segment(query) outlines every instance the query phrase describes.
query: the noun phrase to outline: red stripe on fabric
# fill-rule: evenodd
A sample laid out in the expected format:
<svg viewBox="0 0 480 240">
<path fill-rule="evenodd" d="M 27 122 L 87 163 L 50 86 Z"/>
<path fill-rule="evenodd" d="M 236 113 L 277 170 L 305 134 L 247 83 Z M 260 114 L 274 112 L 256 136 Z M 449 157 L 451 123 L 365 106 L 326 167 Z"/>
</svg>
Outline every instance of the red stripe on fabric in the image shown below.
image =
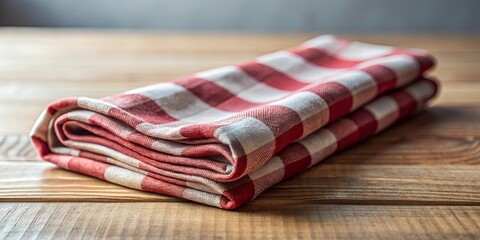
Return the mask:
<svg viewBox="0 0 480 240">
<path fill-rule="evenodd" d="M 239 68 L 256 80 L 277 89 L 288 91 L 294 91 L 299 89 L 309 84 L 301 82 L 282 73 L 270 67 L 260 63 L 256 62 L 238 65 Z"/>
<path fill-rule="evenodd" d="M 237 158 L 237 161 L 235 165 L 236 167 L 232 170 L 234 171 L 230 178 L 228 179 L 236 179 L 244 175 L 245 170 L 247 166 L 247 157 L 245 154 L 244 156 Z"/>
<path fill-rule="evenodd" d="M 168 183 L 164 181 L 148 176 L 145 176 L 142 181 L 141 186 L 143 190 L 157 193 L 170 195 L 178 197 L 183 197 L 182 195 L 185 188 L 177 185 Z"/>
<path fill-rule="evenodd" d="M 339 83 L 333 82 L 325 82 L 327 83 L 322 83 L 316 86 L 309 89 L 308 90 L 318 95 L 324 99 L 328 103 L 330 115 L 329 116 L 329 122 L 333 122 L 334 120 L 338 119 L 348 113 L 349 113 L 353 105 L 353 98 L 349 89 Z"/>
<path fill-rule="evenodd" d="M 221 194 L 227 198 L 222 198 L 220 202 L 220 206 L 225 209 L 234 209 L 251 201 L 255 195 L 255 188 L 254 184 L 251 179 L 247 175 L 245 177 L 239 180 L 240 184 L 224 192 L 225 193 Z"/>
<path fill-rule="evenodd" d="M 394 88 L 397 82 L 397 77 L 394 71 L 387 67 L 380 65 L 373 65 L 360 69 L 363 71 L 372 76 L 372 77 L 375 81 L 377 84 L 377 96 L 382 94 L 389 90 Z"/>
<path fill-rule="evenodd" d="M 230 98 L 235 97 L 235 95 L 231 93 L 227 90 L 223 88 L 212 82 L 199 78 L 187 78 L 174 82 L 177 84 L 182 86 L 187 89 L 205 102 L 213 106 L 216 106 Z"/>
<path fill-rule="evenodd" d="M 99 161 L 103 162 L 108 163 L 107 158 L 106 156 L 101 155 L 94 153 L 82 151 L 79 152 L 79 157 L 91 159 L 98 161 Z"/>
<path fill-rule="evenodd" d="M 327 68 L 348 68 L 354 66 L 364 61 L 354 61 L 350 60 L 342 59 L 331 54 L 326 51 L 321 49 L 308 47 L 309 48 L 299 48 L 291 50 L 291 52 L 303 58 L 309 62 L 315 65 Z"/>
<path fill-rule="evenodd" d="M 162 124 L 172 122 L 178 120 L 173 117 L 169 115 L 154 101 L 148 97 L 144 96 L 140 94 L 121 94 L 110 97 L 104 98 L 103 100 L 110 103 L 144 121 L 154 124 Z M 119 118 L 124 121 L 132 121 L 131 117 L 122 112 L 114 108 L 109 111 L 116 116 L 115 117 Z M 133 121 L 128 124 L 134 124 L 133 127 L 143 121 Z"/>
<path fill-rule="evenodd" d="M 112 127 L 114 122 L 113 123 L 112 119 L 100 114 L 93 114 L 89 121 L 91 123 L 102 128 L 102 129 L 98 129 L 98 127 L 96 127 L 79 123 L 76 123 L 78 126 L 94 133 L 94 134 L 102 136 L 108 138 L 115 142 L 120 141 L 116 139 L 111 139 L 111 133 L 118 134 L 116 130 L 120 130 L 122 129 L 117 129 Z M 145 147 L 150 147 L 154 141 L 154 139 L 147 135 L 143 134 L 139 132 L 130 132 L 126 137 L 127 141 L 123 141 L 121 145 L 130 144 L 130 142 L 139 144 Z M 102 130 L 103 128 L 109 131 L 109 133 Z M 121 135 L 121 130 L 119 134 Z M 118 137 L 117 135 L 114 137 Z"/>
<path fill-rule="evenodd" d="M 220 208 L 223 209 L 228 210 L 232 210 L 239 207 L 240 205 L 233 201 L 223 195 L 222 194 L 220 201 Z"/>
<path fill-rule="evenodd" d="M 45 156 L 43 156 L 43 159 L 52 163 L 63 169 L 70 170 L 68 167 L 68 162 L 74 157 L 67 155 L 49 154 Z"/>
<path fill-rule="evenodd" d="M 112 108 L 108 110 L 108 115 L 114 118 L 118 119 L 123 122 L 135 128 L 138 125 L 142 123 L 146 122 L 146 119 L 142 119 L 136 116 L 131 115 L 131 113 L 128 113 L 118 108 Z M 108 117 L 103 117 L 106 118 L 110 118 Z"/>
<path fill-rule="evenodd" d="M 110 131 L 108 132 L 119 134 L 118 132 L 122 132 L 123 128 L 123 126 L 121 127 L 117 127 L 118 125 L 113 118 L 105 116 L 106 115 L 99 114 L 95 113 L 97 114 L 94 114 L 88 119 L 89 123 L 93 124 L 93 125 L 101 127 L 101 128 Z M 118 114 L 124 114 L 126 113 L 118 109 L 113 109 L 109 110 L 109 113 L 113 116 L 118 116 Z M 76 123 L 77 125 L 90 131 L 93 126 L 89 125 L 84 125 L 84 124 L 80 122 Z M 141 122 L 139 121 L 138 120 L 137 124 Z M 122 122 L 126 122 L 124 121 L 122 120 Z M 98 127 L 93 127 L 96 128 Z"/>
<path fill-rule="evenodd" d="M 59 100 L 58 100 L 50 104 L 47 108 L 47 112 L 52 115 L 57 111 L 68 107 L 78 107 L 77 100 L 79 99 L 75 98 L 67 98 Z"/>
<path fill-rule="evenodd" d="M 309 151 L 302 145 L 298 143 L 293 143 L 288 146 L 288 151 L 281 151 L 277 156 L 281 158 L 284 164 L 284 174 L 283 179 L 286 179 L 294 175 L 307 169 L 310 165 L 312 160 Z"/>
<path fill-rule="evenodd" d="M 345 118 L 330 125 L 328 128 L 335 136 L 337 140 L 337 147 L 336 151 L 340 151 L 349 146 L 359 141 L 360 137 L 360 133 L 358 128 L 354 121 L 351 120 L 347 118 Z"/>
<path fill-rule="evenodd" d="M 33 143 L 38 154 L 42 157 L 50 153 L 50 150 L 46 142 L 37 137 L 33 136 L 31 137 L 32 143 Z"/>
<path fill-rule="evenodd" d="M 208 124 L 192 124 L 194 125 L 189 125 L 181 128 L 179 132 L 183 136 L 189 138 L 210 138 L 214 137 L 215 130 L 222 126 L 218 125 Z"/>
<path fill-rule="evenodd" d="M 181 186 L 187 187 L 187 183 L 185 180 L 181 180 L 176 178 L 168 177 L 154 173 L 151 172 L 147 172 L 147 176 L 163 181 L 169 183 Z"/>
<path fill-rule="evenodd" d="M 214 143 L 210 143 L 212 144 L 208 144 L 208 147 L 206 147 L 202 144 L 203 145 L 195 145 L 186 147 L 181 153 L 182 156 L 193 156 L 191 157 L 200 156 L 213 156 L 217 155 L 220 156 L 225 155 L 229 155 L 230 153 L 229 147 L 220 143 L 216 144 Z"/>
<path fill-rule="evenodd" d="M 202 156 L 223 156 L 228 159 L 232 159 L 230 150 L 229 146 L 225 145 L 221 143 L 210 143 L 206 144 L 192 145 L 187 147 L 182 151 L 180 155 L 185 156 L 191 156 L 195 157 Z M 233 161 L 228 161 L 231 162 Z"/>
<path fill-rule="evenodd" d="M 209 105 L 225 111 L 235 111 L 237 112 L 260 105 L 246 100 L 238 97 L 226 89 L 220 86 L 213 82 L 204 79 L 198 78 L 188 78 L 181 80 L 175 82 L 175 83 L 184 87 L 203 101 Z"/>
<path fill-rule="evenodd" d="M 358 127 L 359 136 L 359 140 L 362 140 L 367 138 L 375 133 L 378 125 L 377 121 L 373 114 L 368 111 L 364 109 L 359 109 L 350 115 L 349 117 Z"/>
<path fill-rule="evenodd" d="M 132 132 L 126 136 L 126 140 L 132 142 L 134 142 L 143 146 L 145 146 L 150 147 L 154 141 L 155 140 L 146 135 L 139 132 Z"/>
<path fill-rule="evenodd" d="M 409 113 L 414 111 L 418 106 L 418 104 L 407 92 L 403 91 L 398 91 L 391 94 L 390 95 L 397 103 L 399 107 L 399 117 L 405 116 Z"/>
<path fill-rule="evenodd" d="M 303 124 L 300 117 L 297 112 L 289 108 L 284 106 L 274 105 L 266 105 L 261 108 L 254 109 L 245 113 L 240 115 L 254 117 L 262 122 L 270 128 L 273 133 L 275 137 L 275 148 L 274 153 L 276 153 L 285 147 L 285 146 L 301 137 L 303 133 Z"/>
<path fill-rule="evenodd" d="M 424 73 L 427 70 L 431 68 L 435 65 L 435 58 L 434 60 L 433 56 L 427 55 L 414 55 L 414 57 L 420 65 L 420 73 Z"/>
<path fill-rule="evenodd" d="M 419 76 L 427 70 L 431 68 L 435 65 L 435 60 L 433 56 L 427 53 L 424 54 L 414 53 L 408 50 L 402 50 L 404 49 L 400 50 L 396 50 L 392 52 L 392 55 L 396 54 L 403 55 L 407 55 L 415 59 L 419 65 Z"/>
<path fill-rule="evenodd" d="M 274 153 L 276 153 L 283 149 L 286 146 L 294 141 L 298 140 L 303 134 L 304 129 L 303 128 L 303 124 L 304 123 L 300 122 L 291 128 L 290 128 L 286 131 L 277 137 L 275 141 L 276 141 Z"/>
<path fill-rule="evenodd" d="M 87 159 L 88 158 L 73 157 L 68 163 L 68 168 L 69 170 L 85 174 L 99 178 L 105 180 L 104 174 L 107 168 L 111 166 L 110 164 L 103 163 L 98 161 Z"/>
<path fill-rule="evenodd" d="M 419 73 L 422 73 L 431 68 L 435 65 L 435 59 L 430 55 L 426 55 L 416 54 L 411 52 L 407 50 L 393 50 L 386 54 L 369 58 L 367 59 L 355 61 L 356 60 L 351 60 L 343 59 L 337 56 L 335 56 L 325 50 L 320 49 L 316 48 L 299 48 L 289 51 L 303 58 L 307 61 L 313 64 L 321 67 L 330 68 L 351 68 L 363 62 L 384 57 L 396 55 L 407 55 L 412 57 L 418 62 L 420 66 Z"/>
</svg>

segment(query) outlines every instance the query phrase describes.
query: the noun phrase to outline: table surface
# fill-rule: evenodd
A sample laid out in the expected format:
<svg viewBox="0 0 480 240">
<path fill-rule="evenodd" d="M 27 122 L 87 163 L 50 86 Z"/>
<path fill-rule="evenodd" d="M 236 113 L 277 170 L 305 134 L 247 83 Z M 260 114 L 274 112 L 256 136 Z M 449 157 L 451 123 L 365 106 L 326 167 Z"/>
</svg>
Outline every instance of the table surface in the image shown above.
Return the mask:
<svg viewBox="0 0 480 240">
<path fill-rule="evenodd" d="M 59 98 L 71 96 L 102 97 L 137 87 L 170 80 L 214 67 L 247 61 L 266 53 L 294 46 L 314 35 L 236 34 L 97 32 L 82 30 L 67 30 L 0 28 L 0 238 L 58 238 L 125 237 L 156 238 L 161 237 L 198 239 L 209 238 L 348 238 L 433 238 L 437 239 L 480 238 L 480 36 L 410 35 L 393 34 L 385 35 L 339 35 L 352 39 L 401 47 L 425 48 L 435 55 L 439 62 L 438 66 L 431 74 L 439 78 L 442 84 L 440 95 L 425 112 L 341 153 L 329 158 L 309 171 L 277 185 L 246 206 L 234 211 L 226 211 L 176 198 L 137 191 L 57 168 L 52 164 L 39 160 L 29 143 L 27 135 L 35 119 L 48 103 Z"/>
</svg>

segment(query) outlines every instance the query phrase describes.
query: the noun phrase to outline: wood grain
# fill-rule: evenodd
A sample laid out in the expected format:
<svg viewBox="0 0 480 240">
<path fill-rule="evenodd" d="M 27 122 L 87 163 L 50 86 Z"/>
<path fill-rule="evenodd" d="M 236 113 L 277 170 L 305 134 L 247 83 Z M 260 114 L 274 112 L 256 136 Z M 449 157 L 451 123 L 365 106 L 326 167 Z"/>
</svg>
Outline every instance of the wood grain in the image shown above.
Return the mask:
<svg viewBox="0 0 480 240">
<path fill-rule="evenodd" d="M 314 35 L 233 34 L 100 32 L 44 29 L 0 28 L 0 239 L 91 238 L 118 238 L 237 239 L 241 238 L 264 239 L 374 238 L 381 239 L 480 239 L 480 103 L 480 36 L 458 36 L 418 34 L 413 35 L 391 34 L 341 34 L 346 38 L 401 47 L 426 48 L 437 58 L 439 66 L 430 73 L 441 81 L 440 95 L 425 112 L 341 153 L 327 159 L 319 165 L 268 190 L 253 202 L 233 213 L 171 197 L 137 191 L 57 168 L 52 164 L 39 160 L 29 142 L 27 135 L 38 115 L 49 102 L 62 97 L 74 96 L 103 97 L 137 87 L 170 80 L 214 67 L 251 60 L 262 54 L 293 46 Z"/>
<path fill-rule="evenodd" d="M 10 239 L 23 238 L 27 239 L 62 238 L 88 239 L 97 238 L 107 238 L 162 239 L 166 238 L 185 239 L 333 239 L 474 239 L 479 237 L 480 212 L 477 207 L 455 206 L 390 206 L 314 204 L 302 205 L 285 205 L 280 208 L 273 206 L 261 206 L 251 205 L 243 207 L 237 211 L 231 212 L 191 203 L 18 203 L 0 203 L 0 238 Z"/>
</svg>

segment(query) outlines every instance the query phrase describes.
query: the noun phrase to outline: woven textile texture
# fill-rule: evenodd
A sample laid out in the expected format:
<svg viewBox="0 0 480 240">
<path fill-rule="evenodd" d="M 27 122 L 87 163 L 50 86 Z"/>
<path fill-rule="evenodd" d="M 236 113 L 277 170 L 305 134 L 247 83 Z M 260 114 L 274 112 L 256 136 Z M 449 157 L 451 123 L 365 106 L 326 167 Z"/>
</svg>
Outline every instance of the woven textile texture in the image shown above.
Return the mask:
<svg viewBox="0 0 480 240">
<path fill-rule="evenodd" d="M 379 132 L 397 121 L 417 113 L 436 93 L 437 83 L 423 77 L 424 72 L 434 65 L 433 58 L 421 49 L 401 49 L 344 40 L 331 35 L 324 35 L 306 42 L 297 47 L 262 56 L 251 62 L 209 70 L 175 81 L 148 86 L 98 100 L 84 97 L 61 99 L 49 105 L 36 122 L 31 134 L 32 141 L 42 158 L 68 170 L 92 176 L 114 183 L 136 189 L 179 197 L 226 209 L 234 209 L 251 201 L 266 189 L 283 180 L 306 170 L 332 154 Z"/>
</svg>

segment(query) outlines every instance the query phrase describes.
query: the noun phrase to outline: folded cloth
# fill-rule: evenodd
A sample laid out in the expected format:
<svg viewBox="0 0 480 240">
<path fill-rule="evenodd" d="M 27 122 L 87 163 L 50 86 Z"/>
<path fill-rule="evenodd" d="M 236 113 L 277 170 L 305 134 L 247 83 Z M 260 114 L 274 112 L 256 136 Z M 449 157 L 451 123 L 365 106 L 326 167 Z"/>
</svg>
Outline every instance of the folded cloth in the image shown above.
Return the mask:
<svg viewBox="0 0 480 240">
<path fill-rule="evenodd" d="M 349 41 L 328 35 L 310 40 L 295 48 L 266 55 L 248 63 L 218 68 L 175 81 L 144 87 L 99 100 L 83 97 L 62 99 L 49 105 L 36 122 L 31 134 L 32 141 L 42 158 L 66 169 L 132 188 L 179 197 L 226 209 L 234 209 L 249 202 L 266 189 L 283 180 L 306 170 L 333 153 L 379 132 L 395 122 L 418 112 L 436 93 L 436 82 L 424 78 L 423 73 L 434 65 L 433 58 L 421 49 L 402 49 Z"/>
</svg>

